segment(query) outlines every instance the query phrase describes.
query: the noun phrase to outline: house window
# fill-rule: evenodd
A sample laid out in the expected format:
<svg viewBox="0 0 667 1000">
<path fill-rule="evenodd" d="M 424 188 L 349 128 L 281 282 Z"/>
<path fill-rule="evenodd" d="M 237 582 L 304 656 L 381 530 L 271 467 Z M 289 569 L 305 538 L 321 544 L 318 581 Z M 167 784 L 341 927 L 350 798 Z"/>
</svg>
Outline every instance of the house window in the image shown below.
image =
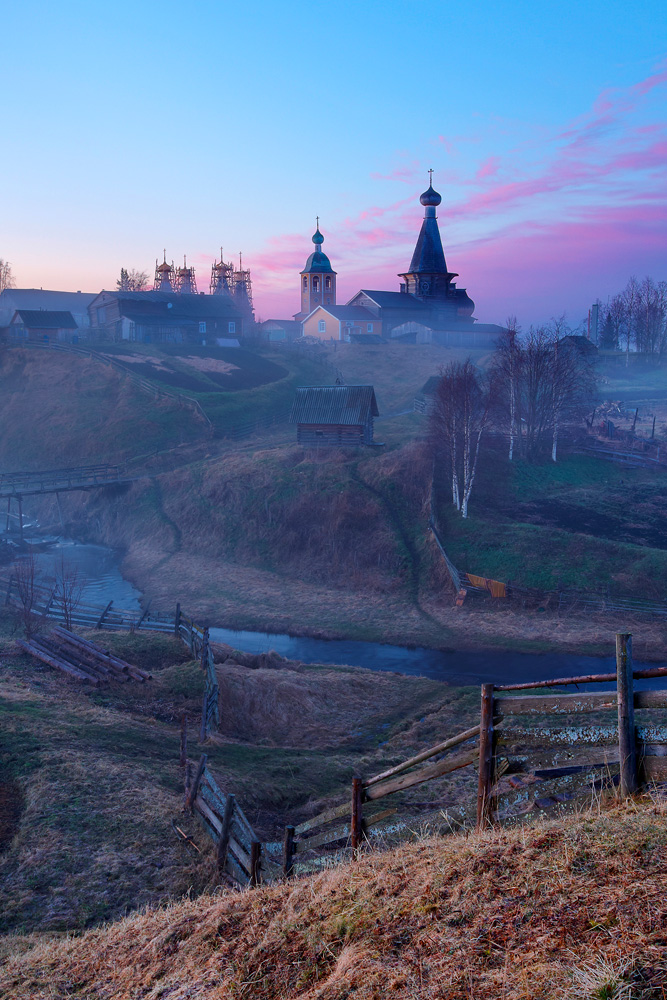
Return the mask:
<svg viewBox="0 0 667 1000">
<path fill-rule="evenodd" d="M 373 331 L 373 323 L 367 323 L 367 331 L 368 333 L 372 333 Z"/>
<path fill-rule="evenodd" d="M 317 292 L 319 289 L 319 278 L 317 277 L 313 277 L 312 281 L 312 285 L 313 291 Z"/>
<path fill-rule="evenodd" d="M 326 331 L 326 324 L 325 320 L 320 320 L 318 323 L 318 332 L 321 333 L 325 333 Z"/>
<path fill-rule="evenodd" d="M 228 324 L 228 332 L 232 334 L 236 332 L 236 325 L 234 321 L 230 321 Z"/>
<path fill-rule="evenodd" d="M 325 281 L 325 287 L 326 291 L 331 289 L 331 278 L 326 276 Z"/>
<path fill-rule="evenodd" d="M 200 323 L 199 321 L 199 333 L 201 334 L 205 334 L 206 332 L 206 323 L 205 321 L 201 321 Z"/>
</svg>

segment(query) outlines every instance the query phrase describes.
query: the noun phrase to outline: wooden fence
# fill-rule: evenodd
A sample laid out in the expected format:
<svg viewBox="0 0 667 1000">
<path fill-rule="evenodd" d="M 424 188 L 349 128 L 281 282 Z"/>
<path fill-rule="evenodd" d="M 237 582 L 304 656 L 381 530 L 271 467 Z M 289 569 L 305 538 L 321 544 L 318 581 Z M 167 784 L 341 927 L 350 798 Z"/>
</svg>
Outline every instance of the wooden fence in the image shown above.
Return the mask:
<svg viewBox="0 0 667 1000">
<path fill-rule="evenodd" d="M 306 872 L 320 866 L 327 855 L 347 850 L 354 861 L 372 831 L 382 830 L 382 825 L 399 813 L 398 807 L 376 808 L 379 800 L 466 767 L 477 768 L 477 828 L 576 803 L 604 789 L 618 787 L 622 797 L 649 783 L 667 781 L 667 726 L 660 718 L 643 718 L 635 724 L 634 712 L 667 712 L 667 690 L 634 691 L 633 679 L 667 677 L 666 666 L 632 670 L 631 635 L 620 632 L 616 638 L 617 657 L 616 672 L 511 685 L 482 685 L 479 724 L 369 778 L 353 777 L 349 799 L 295 826 L 286 825 L 282 842 L 259 843 L 246 820 L 239 820 L 238 846 L 226 871 L 238 882 L 253 884 Z M 196 807 L 222 858 L 226 849 L 225 808 L 232 796 L 224 796 L 214 782 L 204 783 L 203 804 Z M 616 690 L 600 692 L 525 694 L 532 689 L 562 687 L 616 681 Z M 580 717 L 595 712 L 597 717 L 587 724 Z M 206 760 L 197 771 L 206 774 Z M 197 803 L 197 791 L 188 801 Z"/>
<path fill-rule="evenodd" d="M 192 761 L 185 759 L 185 810 L 195 815 L 215 843 L 218 873 L 229 876 L 236 883 L 254 886 L 280 877 L 281 867 L 279 863 L 259 841 L 233 794 L 223 793 L 207 764 L 207 755 L 202 754 L 196 770 Z"/>
<path fill-rule="evenodd" d="M 209 629 L 198 625 L 182 613 L 180 604 L 177 604 L 174 626 L 174 633 L 190 648 L 193 658 L 199 658 L 205 675 L 205 687 L 203 699 L 200 734 L 200 739 L 203 743 L 207 737 L 219 728 L 219 689 L 213 653 L 211 649 L 209 637 Z"/>
<path fill-rule="evenodd" d="M 498 819 L 510 819 L 536 809 L 542 810 L 590 795 L 592 790 L 619 785 L 622 797 L 633 793 L 640 785 L 667 780 L 667 724 L 649 717 L 635 724 L 634 710 L 667 710 L 667 690 L 634 691 L 633 678 L 667 677 L 667 668 L 660 667 L 632 670 L 631 635 L 621 632 L 616 636 L 617 673 L 512 685 L 482 685 L 477 821 L 480 828 Z M 577 684 L 607 683 L 616 680 L 616 691 L 541 695 L 509 695 L 504 692 Z M 616 720 L 581 722 L 581 715 L 613 712 Z"/>
<path fill-rule="evenodd" d="M 32 604 L 28 609 L 34 618 L 54 619 L 66 625 L 74 625 L 85 628 L 119 630 L 148 630 L 166 633 L 174 631 L 174 619 L 151 611 L 149 602 L 144 610 L 133 611 L 116 608 L 112 600 L 105 605 L 97 605 L 83 601 L 76 601 L 69 607 L 58 595 L 57 588 L 50 589 L 36 584 L 30 584 Z M 18 608 L 25 608 L 21 584 L 18 575 L 14 574 L 0 579 L 0 592 L 5 594 L 4 605 Z"/>
</svg>

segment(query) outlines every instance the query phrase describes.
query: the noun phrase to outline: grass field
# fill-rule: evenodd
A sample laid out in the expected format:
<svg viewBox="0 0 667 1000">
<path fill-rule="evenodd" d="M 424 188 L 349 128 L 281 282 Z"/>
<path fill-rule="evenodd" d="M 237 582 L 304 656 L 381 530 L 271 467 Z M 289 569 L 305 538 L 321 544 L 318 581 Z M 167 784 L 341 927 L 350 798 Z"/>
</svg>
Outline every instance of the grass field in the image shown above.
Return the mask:
<svg viewBox="0 0 667 1000">
<path fill-rule="evenodd" d="M 443 483 L 439 508 L 446 531 L 447 552 L 460 569 L 525 586 L 551 590 L 566 588 L 628 594 L 664 601 L 667 575 L 667 471 L 623 468 L 590 456 L 563 455 L 558 463 L 529 464 L 519 461 L 511 465 L 500 456 L 491 453 L 482 464 L 467 523 L 459 518 L 448 503 Z"/>
</svg>

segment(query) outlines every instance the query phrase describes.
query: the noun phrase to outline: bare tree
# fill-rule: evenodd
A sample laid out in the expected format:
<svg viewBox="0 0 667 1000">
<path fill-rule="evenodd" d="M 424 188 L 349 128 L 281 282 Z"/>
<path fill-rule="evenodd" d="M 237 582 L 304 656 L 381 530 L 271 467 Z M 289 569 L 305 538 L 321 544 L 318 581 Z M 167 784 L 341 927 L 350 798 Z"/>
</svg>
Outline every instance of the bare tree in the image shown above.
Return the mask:
<svg viewBox="0 0 667 1000">
<path fill-rule="evenodd" d="M 639 306 L 640 297 L 639 292 L 639 283 L 633 275 L 628 282 L 622 294 L 622 299 L 625 311 L 624 324 L 624 329 L 626 345 L 626 366 L 629 366 L 629 357 L 633 334 L 636 327 L 637 313 Z"/>
<path fill-rule="evenodd" d="M 595 389 L 595 379 L 591 363 L 571 342 L 563 341 L 563 337 L 559 336 L 560 330 L 556 329 L 553 334 L 552 349 L 552 360 L 550 373 L 552 405 L 552 438 L 551 457 L 553 462 L 557 462 L 557 450 L 560 430 L 565 419 L 580 416 L 579 410 L 585 409 L 589 404 Z"/>
<path fill-rule="evenodd" d="M 506 322 L 506 329 L 497 344 L 491 371 L 493 379 L 498 388 L 497 399 L 500 409 L 504 412 L 509 432 L 509 443 L 508 460 L 513 461 L 518 423 L 520 419 L 520 396 L 522 353 L 518 338 L 519 329 L 516 316 L 509 316 Z"/>
<path fill-rule="evenodd" d="M 63 623 L 68 630 L 72 628 L 74 614 L 79 607 L 85 586 L 85 580 L 80 574 L 76 565 L 66 560 L 62 552 L 60 558 L 55 567 L 55 586 L 53 596 L 60 604 L 63 616 Z"/>
<path fill-rule="evenodd" d="M 431 428 L 435 454 L 444 457 L 448 464 L 452 490 L 452 502 L 463 518 L 467 518 L 469 501 L 477 470 L 481 439 L 488 422 L 491 402 L 490 384 L 480 374 L 469 358 L 464 363 L 452 362 L 443 369 L 431 418 Z"/>
<path fill-rule="evenodd" d="M 146 288 L 148 281 L 148 273 L 144 271 L 140 271 L 133 269 L 128 270 L 121 267 L 120 277 L 117 281 L 117 289 L 123 291 L 141 291 Z"/>
<path fill-rule="evenodd" d="M 14 577 L 16 581 L 16 588 L 18 599 L 18 613 L 19 623 L 23 627 L 25 635 L 28 640 L 38 631 L 41 621 L 41 617 L 35 610 L 38 598 L 39 589 L 36 582 L 36 563 L 31 551 L 27 556 L 18 560 L 14 568 Z"/>
<path fill-rule="evenodd" d="M 15 287 L 15 283 L 10 263 L 2 258 L 0 258 L 0 293 L 5 289 L 7 289 Z"/>
</svg>

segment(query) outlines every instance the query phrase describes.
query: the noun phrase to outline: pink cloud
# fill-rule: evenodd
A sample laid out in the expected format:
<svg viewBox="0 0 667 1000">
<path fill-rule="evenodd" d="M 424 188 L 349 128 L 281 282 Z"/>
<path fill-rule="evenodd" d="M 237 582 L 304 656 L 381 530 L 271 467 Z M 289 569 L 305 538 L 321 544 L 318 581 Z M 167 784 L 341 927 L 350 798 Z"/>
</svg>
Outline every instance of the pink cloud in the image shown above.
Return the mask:
<svg viewBox="0 0 667 1000">
<path fill-rule="evenodd" d="M 488 177 L 495 176 L 499 170 L 500 162 L 500 158 L 497 156 L 491 156 L 484 160 L 478 169 L 474 179 L 478 180 L 482 180 Z"/>
</svg>

